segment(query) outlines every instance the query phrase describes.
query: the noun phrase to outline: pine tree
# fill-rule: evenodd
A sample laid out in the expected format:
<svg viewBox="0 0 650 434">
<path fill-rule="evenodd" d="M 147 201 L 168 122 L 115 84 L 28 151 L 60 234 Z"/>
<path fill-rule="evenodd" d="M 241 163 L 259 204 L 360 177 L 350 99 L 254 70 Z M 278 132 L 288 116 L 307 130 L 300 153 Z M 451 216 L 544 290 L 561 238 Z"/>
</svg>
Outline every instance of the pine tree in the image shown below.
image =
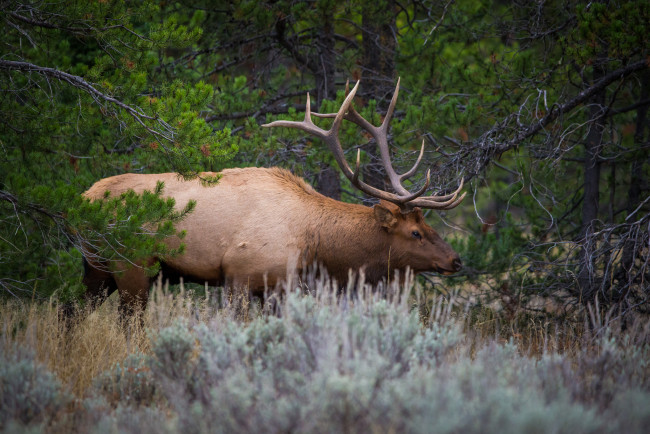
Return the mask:
<svg viewBox="0 0 650 434">
<path fill-rule="evenodd" d="M 133 260 L 154 253 L 161 256 L 180 253 L 166 248 L 161 239 L 175 233 L 174 223 L 192 209 L 174 211 L 173 201 L 162 198 L 161 189 L 139 196 L 133 194 L 101 203 L 92 204 L 81 198 L 81 193 L 102 177 L 125 172 L 157 172 L 174 170 L 187 177 L 197 176 L 198 171 L 223 164 L 237 149 L 228 129 L 216 131 L 200 116 L 214 97 L 213 87 L 203 82 L 164 77 L 157 72 L 163 55 L 172 56 L 192 47 L 203 33 L 199 27 L 180 25 L 176 16 L 162 13 L 155 2 L 136 3 L 120 1 L 36 3 L 10 1 L 3 3 L 0 22 L 3 38 L 0 47 L 0 256 L 0 289 L 15 295 L 44 296 L 57 289 L 60 297 L 71 297 L 82 291 L 80 249 L 82 243 L 90 243 L 98 254 L 108 259 L 118 256 Z"/>
</svg>

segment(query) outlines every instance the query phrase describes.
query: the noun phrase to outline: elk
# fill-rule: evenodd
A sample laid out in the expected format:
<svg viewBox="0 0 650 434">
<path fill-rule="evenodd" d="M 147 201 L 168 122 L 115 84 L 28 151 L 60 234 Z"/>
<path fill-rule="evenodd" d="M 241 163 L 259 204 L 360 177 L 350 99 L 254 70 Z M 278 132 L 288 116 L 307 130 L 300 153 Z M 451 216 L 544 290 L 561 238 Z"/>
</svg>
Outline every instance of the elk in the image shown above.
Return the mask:
<svg viewBox="0 0 650 434">
<path fill-rule="evenodd" d="M 321 139 L 328 146 L 346 177 L 361 191 L 380 200 L 372 207 L 342 202 L 321 195 L 302 179 L 281 168 L 243 168 L 223 170 L 216 185 L 206 186 L 197 180 L 181 180 L 176 173 L 150 174 L 124 174 L 100 180 L 84 193 L 86 199 L 95 200 L 133 190 L 137 193 L 154 189 L 158 181 L 164 181 L 163 195 L 175 199 L 176 208 L 182 209 L 192 198 L 197 202 L 194 211 L 176 225 L 178 230 L 186 230 L 185 253 L 167 258 L 144 258 L 142 264 L 160 260 L 164 277 L 181 275 L 188 281 L 245 289 L 256 295 L 309 266 L 319 263 L 341 284 L 347 280 L 350 271 L 365 273 L 366 281 L 374 284 L 398 271 L 403 275 L 408 268 L 415 273 L 434 271 L 447 276 L 461 269 L 460 256 L 425 222 L 422 209 L 448 210 L 455 207 L 463 200 L 465 193 L 459 196 L 463 183 L 450 195 L 423 196 L 430 183 L 429 171 L 423 186 L 411 193 L 401 183 L 415 173 L 424 153 L 424 140 L 414 167 L 399 175 L 392 166 L 388 144 L 388 129 L 399 92 L 399 79 L 383 123 L 376 128 L 351 107 L 359 82 L 350 90 L 346 84 L 347 96 L 337 113 L 323 114 L 311 112 L 308 93 L 304 121 L 276 121 L 262 126 L 297 128 Z M 106 264 L 88 254 L 84 259 L 86 298 L 97 304 L 117 288 L 122 308 L 146 307 L 151 279 L 142 268 L 119 263 Z M 364 129 L 375 139 L 393 192 L 377 189 L 359 179 L 360 157 L 358 152 L 354 171 L 346 161 L 338 135 L 343 119 L 352 122 Z M 321 129 L 312 122 L 312 115 L 335 119 L 329 130 Z M 171 236 L 167 244 L 176 248 L 182 241 Z"/>
</svg>

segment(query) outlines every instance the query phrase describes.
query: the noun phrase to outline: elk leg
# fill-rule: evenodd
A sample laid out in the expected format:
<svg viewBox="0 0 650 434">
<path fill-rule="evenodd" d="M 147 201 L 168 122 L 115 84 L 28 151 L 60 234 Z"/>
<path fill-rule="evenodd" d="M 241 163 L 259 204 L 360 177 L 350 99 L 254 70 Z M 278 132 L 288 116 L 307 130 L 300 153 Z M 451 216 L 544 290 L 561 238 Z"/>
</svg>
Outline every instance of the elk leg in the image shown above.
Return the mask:
<svg viewBox="0 0 650 434">
<path fill-rule="evenodd" d="M 131 317 L 135 312 L 143 312 L 146 307 L 148 300 L 150 286 L 152 281 L 151 277 L 147 276 L 145 270 L 139 267 L 132 266 L 116 274 L 114 278 L 117 284 L 120 300 L 120 312 L 123 318 Z"/>
<path fill-rule="evenodd" d="M 97 268 L 85 259 L 83 259 L 84 273 L 83 283 L 87 288 L 84 296 L 84 300 L 87 306 L 89 306 L 91 310 L 95 310 L 100 305 L 118 288 L 112 274 L 108 271 Z M 106 267 L 100 265 L 102 269 Z"/>
</svg>

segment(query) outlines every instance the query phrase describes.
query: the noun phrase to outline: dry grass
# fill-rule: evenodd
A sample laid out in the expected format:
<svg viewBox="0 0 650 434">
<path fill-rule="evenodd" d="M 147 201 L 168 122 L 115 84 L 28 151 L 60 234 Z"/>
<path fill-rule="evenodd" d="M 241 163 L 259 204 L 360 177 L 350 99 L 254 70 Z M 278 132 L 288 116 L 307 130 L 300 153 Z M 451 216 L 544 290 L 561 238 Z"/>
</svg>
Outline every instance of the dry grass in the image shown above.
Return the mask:
<svg viewBox="0 0 650 434">
<path fill-rule="evenodd" d="M 111 299 L 97 311 L 86 316 L 82 321 L 67 327 L 57 308 L 51 304 L 39 304 L 10 300 L 0 305 L 3 331 L 2 336 L 2 351 L 8 352 L 15 346 L 27 347 L 34 350 L 37 360 L 41 362 L 77 395 L 80 397 L 96 376 L 123 360 L 131 353 L 146 350 L 148 346 L 148 340 L 145 332 L 136 321 L 132 321 L 126 333 L 119 320 L 116 299 Z"/>
<path fill-rule="evenodd" d="M 33 349 L 39 362 L 43 364 L 61 380 L 77 397 L 82 397 L 97 376 L 126 359 L 128 355 L 136 353 L 148 354 L 152 334 L 171 325 L 179 318 L 189 318 L 195 322 L 207 322 L 214 319 L 215 315 L 228 316 L 244 322 L 257 312 L 251 308 L 250 302 L 242 297 L 217 300 L 209 298 L 198 299 L 190 292 L 186 292 L 181 288 L 180 293 L 173 293 L 160 280 L 153 290 L 151 300 L 144 314 L 125 321 L 119 315 L 117 294 L 113 294 L 100 308 L 93 312 L 78 306 L 74 320 L 66 320 L 56 305 L 49 303 L 37 303 L 16 299 L 11 299 L 0 302 L 0 314 L 2 330 L 0 337 L 0 351 L 7 353 L 17 346 Z M 226 305 L 223 309 L 217 310 L 217 304 Z"/>
</svg>

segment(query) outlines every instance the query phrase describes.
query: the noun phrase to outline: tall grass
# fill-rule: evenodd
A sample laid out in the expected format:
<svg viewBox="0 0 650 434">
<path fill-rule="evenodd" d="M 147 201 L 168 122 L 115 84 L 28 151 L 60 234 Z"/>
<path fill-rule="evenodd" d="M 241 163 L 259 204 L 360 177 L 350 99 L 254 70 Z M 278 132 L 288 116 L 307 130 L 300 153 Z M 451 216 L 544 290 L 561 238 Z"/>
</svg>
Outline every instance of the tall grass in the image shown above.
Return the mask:
<svg viewBox="0 0 650 434">
<path fill-rule="evenodd" d="M 266 306 L 243 297 L 210 294 L 200 297 L 183 291 L 173 294 L 159 282 L 145 313 L 125 323 L 119 317 L 116 300 L 111 298 L 96 312 L 82 312 L 78 323 L 63 322 L 55 305 L 6 301 L 0 307 L 2 326 L 0 337 L 0 429 L 9 431 L 84 432 L 252 432 L 645 432 L 650 423 L 650 352 L 648 323 L 619 324 L 614 315 L 603 313 L 595 306 L 581 322 L 561 323 L 528 315 L 505 318 L 493 310 L 475 308 L 454 297 L 434 297 L 394 285 L 374 292 L 362 285 L 339 295 L 325 279 L 315 279 Z"/>
</svg>

